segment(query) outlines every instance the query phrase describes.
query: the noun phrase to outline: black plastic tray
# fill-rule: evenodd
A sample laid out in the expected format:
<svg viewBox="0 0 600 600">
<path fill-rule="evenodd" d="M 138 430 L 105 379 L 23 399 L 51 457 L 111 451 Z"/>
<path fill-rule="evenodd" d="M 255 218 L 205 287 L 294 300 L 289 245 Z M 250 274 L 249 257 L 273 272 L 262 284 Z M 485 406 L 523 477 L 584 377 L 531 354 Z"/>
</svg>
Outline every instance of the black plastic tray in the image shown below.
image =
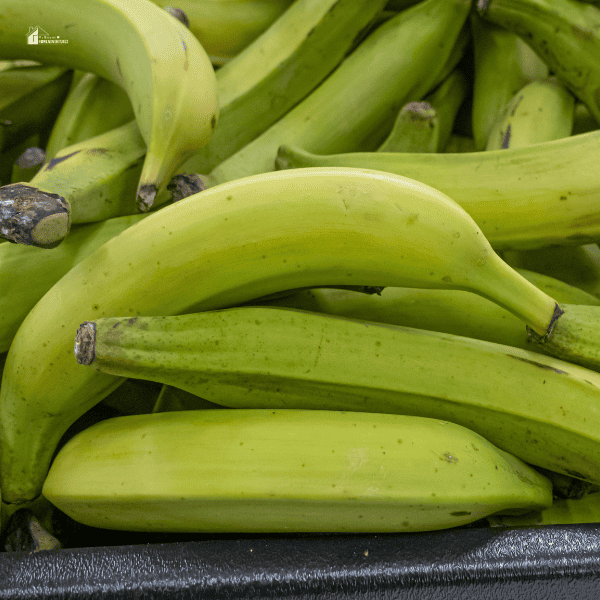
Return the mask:
<svg viewBox="0 0 600 600">
<path fill-rule="evenodd" d="M 207 536 L 183 541 L 42 551 L 35 554 L 0 553 L 0 600 L 105 599 L 270 598 L 331 600 L 338 598 L 429 600 L 560 600 L 564 599 L 593 600 L 600 598 L 600 524 L 528 528 L 494 528 L 480 527 L 423 533 L 366 535 L 334 534 Z"/>
</svg>

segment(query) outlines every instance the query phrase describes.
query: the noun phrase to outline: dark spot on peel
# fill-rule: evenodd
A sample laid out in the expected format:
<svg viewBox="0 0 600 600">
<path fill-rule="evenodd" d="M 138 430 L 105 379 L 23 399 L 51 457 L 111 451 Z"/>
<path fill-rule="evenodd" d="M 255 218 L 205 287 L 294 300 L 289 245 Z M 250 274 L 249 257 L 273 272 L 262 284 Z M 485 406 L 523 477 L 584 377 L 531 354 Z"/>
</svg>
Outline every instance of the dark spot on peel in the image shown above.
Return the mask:
<svg viewBox="0 0 600 600">
<path fill-rule="evenodd" d="M 501 148 L 504 149 L 508 149 L 510 144 L 511 130 L 511 126 L 512 125 L 508 124 L 503 136 Z"/>
<path fill-rule="evenodd" d="M 458 517 L 461 516 L 467 516 L 472 514 L 471 512 L 467 511 L 455 511 L 449 514 L 452 516 Z"/>
<path fill-rule="evenodd" d="M 213 114 L 211 120 L 211 127 L 213 130 L 216 126 L 217 122 L 217 118 L 216 114 Z"/>
<path fill-rule="evenodd" d="M 79 153 L 81 151 L 75 151 L 75 152 L 59 157 L 52 158 L 46 165 L 43 169 L 48 171 L 53 169 L 56 165 L 61 163 L 62 162 Z"/>
<path fill-rule="evenodd" d="M 543 364 L 533 360 L 510 354 L 506 354 L 511 358 L 518 360 L 522 362 L 530 364 L 544 370 L 549 370 L 555 372 L 559 374 L 567 374 L 566 372 L 548 365 Z"/>
</svg>

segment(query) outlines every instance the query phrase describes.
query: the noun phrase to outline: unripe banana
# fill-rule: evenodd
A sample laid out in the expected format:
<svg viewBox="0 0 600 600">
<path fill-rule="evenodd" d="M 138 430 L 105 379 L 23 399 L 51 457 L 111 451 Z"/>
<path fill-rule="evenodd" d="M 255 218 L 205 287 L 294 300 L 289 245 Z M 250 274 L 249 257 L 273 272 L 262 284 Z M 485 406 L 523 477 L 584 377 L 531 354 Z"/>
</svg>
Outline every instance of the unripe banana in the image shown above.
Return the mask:
<svg viewBox="0 0 600 600">
<path fill-rule="evenodd" d="M 476 150 L 480 151 L 485 149 L 491 128 L 503 111 L 506 104 L 527 82 L 518 60 L 517 45 L 518 36 L 511 32 L 482 20 L 474 11 L 469 18 L 473 37 L 474 71 L 472 98 L 472 113 L 471 123 Z"/>
<path fill-rule="evenodd" d="M 451 197 L 471 215 L 495 250 L 524 250 L 548 247 L 554 245 L 565 246 L 586 244 L 600 240 L 600 213 L 596 196 L 600 187 L 600 174 L 597 167 L 599 154 L 600 130 L 517 149 L 459 153 L 394 153 L 364 152 L 323 155 L 312 154 L 298 147 L 281 146 L 275 163 L 279 169 L 292 169 L 301 167 L 338 166 L 376 169 L 413 178 L 437 189 Z"/>
<path fill-rule="evenodd" d="M 410 102 L 402 107 L 396 119 L 389 135 L 376 150 L 382 152 L 436 152 L 439 144 L 439 117 L 435 108 L 427 102 Z"/>
<path fill-rule="evenodd" d="M 478 0 L 476 7 L 478 14 L 484 19 L 518 35 L 546 62 L 554 75 L 567 86 L 576 97 L 586 105 L 600 125 L 600 8 L 575 0 Z"/>
<path fill-rule="evenodd" d="M 575 103 L 575 98 L 568 89 L 554 78 L 550 78 L 543 80 L 536 80 L 524 86 L 507 104 L 503 113 L 490 129 L 486 150 L 492 150 L 525 147 L 529 145 L 570 137 L 573 127 Z"/>
<path fill-rule="evenodd" d="M 218 113 L 215 73 L 207 54 L 194 36 L 184 25 L 160 8 L 144 0 L 89 0 L 83 9 L 79 0 L 64 0 L 40 5 L 39 0 L 24 0 L 16 4 L 11 0 L 0 0 L 0 12 L 11 27 L 3 27 L 0 39 L 0 54 L 5 58 L 24 58 L 62 65 L 94 73 L 124 88 L 131 101 L 140 131 L 148 147 L 137 192 L 140 210 L 148 210 L 152 205 L 157 192 L 165 186 L 176 171 L 195 150 L 207 143 L 216 124 Z M 25 35 L 35 22 L 41 23 L 50 36 L 58 36 L 67 43 L 26 44 Z"/>
<path fill-rule="evenodd" d="M 99 77 L 92 73 L 83 73 L 74 88 L 69 93 L 64 102 L 52 129 L 46 148 L 47 160 L 52 159 L 64 148 L 97 136 L 123 125 L 135 119 L 132 104 L 123 88 L 109 80 Z"/>
<path fill-rule="evenodd" d="M 183 10 L 189 21 L 189 29 L 200 42 L 208 54 L 213 65 L 222 66 L 237 55 L 266 30 L 291 6 L 293 0 L 151 0 L 164 9 L 174 7 Z"/>
<path fill-rule="evenodd" d="M 58 453 L 44 485 L 44 496 L 73 519 L 94 527 L 138 531 L 219 532 L 389 532 L 434 530 L 459 526 L 500 511 L 523 512 L 544 508 L 551 505 L 551 483 L 527 465 L 465 428 L 436 419 L 326 411 L 266 410 L 202 410 L 119 417 L 100 422 L 71 439 Z"/>
<path fill-rule="evenodd" d="M 458 44 L 462 49 L 466 34 L 464 27 L 470 8 L 470 0 L 424 0 L 387 21 L 362 42 L 320 86 L 261 135 L 215 167 L 211 173 L 218 183 L 274 170 L 274 159 L 280 144 L 295 144 L 314 152 L 347 152 L 363 148 L 373 150 L 381 144 L 387 135 L 400 108 L 407 102 L 425 95 L 453 70 L 462 54 L 457 55 L 452 51 Z"/>
<path fill-rule="evenodd" d="M 447 420 L 469 428 L 528 463 L 600 484 L 600 374 L 582 367 L 520 349 L 459 336 L 285 308 L 267 307 L 243 307 L 166 317 L 116 317 L 82 323 L 75 338 L 75 355 L 78 362 L 102 373 L 149 380 L 175 386 L 211 402 L 233 408 L 282 408 L 338 410 L 413 415 Z"/>
<path fill-rule="evenodd" d="M 69 271 L 30 311 L 11 344 L 1 388 L 0 411 L 1 486 L 5 502 L 24 502 L 38 495 L 57 441 L 72 422 L 117 387 L 122 380 L 78 365 L 72 355 L 72 336 L 81 322 L 107 316 L 173 314 L 224 308 L 287 289 L 328 285 L 396 286 L 467 289 L 487 297 L 516 314 L 541 334 L 545 334 L 555 320 L 556 301 L 536 288 L 501 261 L 467 213 L 446 196 L 422 183 L 387 173 L 357 169 L 321 168 L 262 174 L 216 186 L 157 211 L 110 240 Z"/>
<path fill-rule="evenodd" d="M 52 250 L 42 249 L 20 244 L 0 244 L 0 279 L 2 292 L 0 296 L 0 352 L 7 352 L 20 325 L 29 312 L 51 287 L 74 266 L 106 242 L 146 216 L 145 214 L 141 214 L 110 219 L 94 224 L 73 227 L 60 245 Z"/>
<path fill-rule="evenodd" d="M 517 61 L 525 78 L 529 82 L 549 77 L 550 71 L 545 61 L 521 38 L 517 36 L 516 43 L 516 55 Z"/>
<path fill-rule="evenodd" d="M 266 31 L 234 58 L 216 72 L 220 112 L 219 121 L 209 143 L 194 154 L 179 170 L 179 174 L 207 174 L 217 165 L 260 135 L 291 109 L 327 77 L 343 59 L 356 38 L 383 8 L 384 0 L 298 0 L 291 5 Z"/>
<path fill-rule="evenodd" d="M 89 223 L 137 213 L 136 192 L 142 171 L 147 148 L 136 121 L 132 120 L 128 123 L 92 138 L 77 143 L 60 150 L 55 157 L 47 161 L 29 183 L 36 193 L 45 190 L 62 196 L 71 206 L 72 224 Z M 158 196 L 154 206 L 162 205 L 169 197 L 166 192 Z M 4 196 L 4 186 L 0 190 L 0 199 Z"/>
<path fill-rule="evenodd" d="M 282 297 L 265 300 L 251 301 L 251 305 L 289 307 L 345 317 L 453 334 L 515 347 L 546 354 L 543 345 L 531 344 L 523 334 L 522 321 L 502 308 L 475 294 L 457 290 L 435 290 L 396 287 L 384 289 L 379 296 L 369 295 L 347 290 L 320 288 L 304 290 Z M 600 300 L 594 296 L 554 279 L 529 271 L 516 269 L 520 274 L 560 303 L 600 305 Z"/>
</svg>

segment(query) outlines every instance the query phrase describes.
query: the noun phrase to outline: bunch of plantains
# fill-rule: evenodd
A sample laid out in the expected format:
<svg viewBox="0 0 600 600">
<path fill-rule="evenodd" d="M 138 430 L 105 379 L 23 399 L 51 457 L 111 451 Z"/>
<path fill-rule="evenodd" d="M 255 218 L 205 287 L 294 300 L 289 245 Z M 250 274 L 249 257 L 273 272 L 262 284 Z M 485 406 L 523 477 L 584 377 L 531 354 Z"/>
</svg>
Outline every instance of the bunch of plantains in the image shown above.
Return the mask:
<svg viewBox="0 0 600 600">
<path fill-rule="evenodd" d="M 142 532 L 414 532 L 465 526 L 587 522 L 600 520 L 600 59 L 600 7 L 580 0 L 243 0 L 218 7 L 218 1 L 88 0 L 84 12 L 75 0 L 47 4 L 38 21 L 39 0 L 0 0 L 0 61 L 0 238 L 0 283 L 0 482 L 3 532 L 14 527 L 15 518 L 46 522 L 49 509 L 89 527 Z M 76 427 L 100 405 L 117 415 Z M 56 547 L 50 526 L 37 548 Z"/>
</svg>

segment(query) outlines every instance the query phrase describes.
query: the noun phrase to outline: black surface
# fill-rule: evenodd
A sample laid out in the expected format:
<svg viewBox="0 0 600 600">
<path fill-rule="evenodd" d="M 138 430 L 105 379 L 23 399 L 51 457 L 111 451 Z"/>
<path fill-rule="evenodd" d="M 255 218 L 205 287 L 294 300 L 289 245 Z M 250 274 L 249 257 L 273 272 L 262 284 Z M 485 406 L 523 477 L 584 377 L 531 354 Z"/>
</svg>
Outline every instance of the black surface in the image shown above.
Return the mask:
<svg viewBox="0 0 600 600">
<path fill-rule="evenodd" d="M 35 554 L 11 553 L 0 554 L 0 599 L 105 599 L 270 598 L 308 599 L 371 598 L 418 600 L 531 600 L 600 599 L 600 524 L 513 529 L 478 528 L 414 534 L 385 535 L 212 536 L 200 540 L 171 543 L 44 551 Z"/>
</svg>

